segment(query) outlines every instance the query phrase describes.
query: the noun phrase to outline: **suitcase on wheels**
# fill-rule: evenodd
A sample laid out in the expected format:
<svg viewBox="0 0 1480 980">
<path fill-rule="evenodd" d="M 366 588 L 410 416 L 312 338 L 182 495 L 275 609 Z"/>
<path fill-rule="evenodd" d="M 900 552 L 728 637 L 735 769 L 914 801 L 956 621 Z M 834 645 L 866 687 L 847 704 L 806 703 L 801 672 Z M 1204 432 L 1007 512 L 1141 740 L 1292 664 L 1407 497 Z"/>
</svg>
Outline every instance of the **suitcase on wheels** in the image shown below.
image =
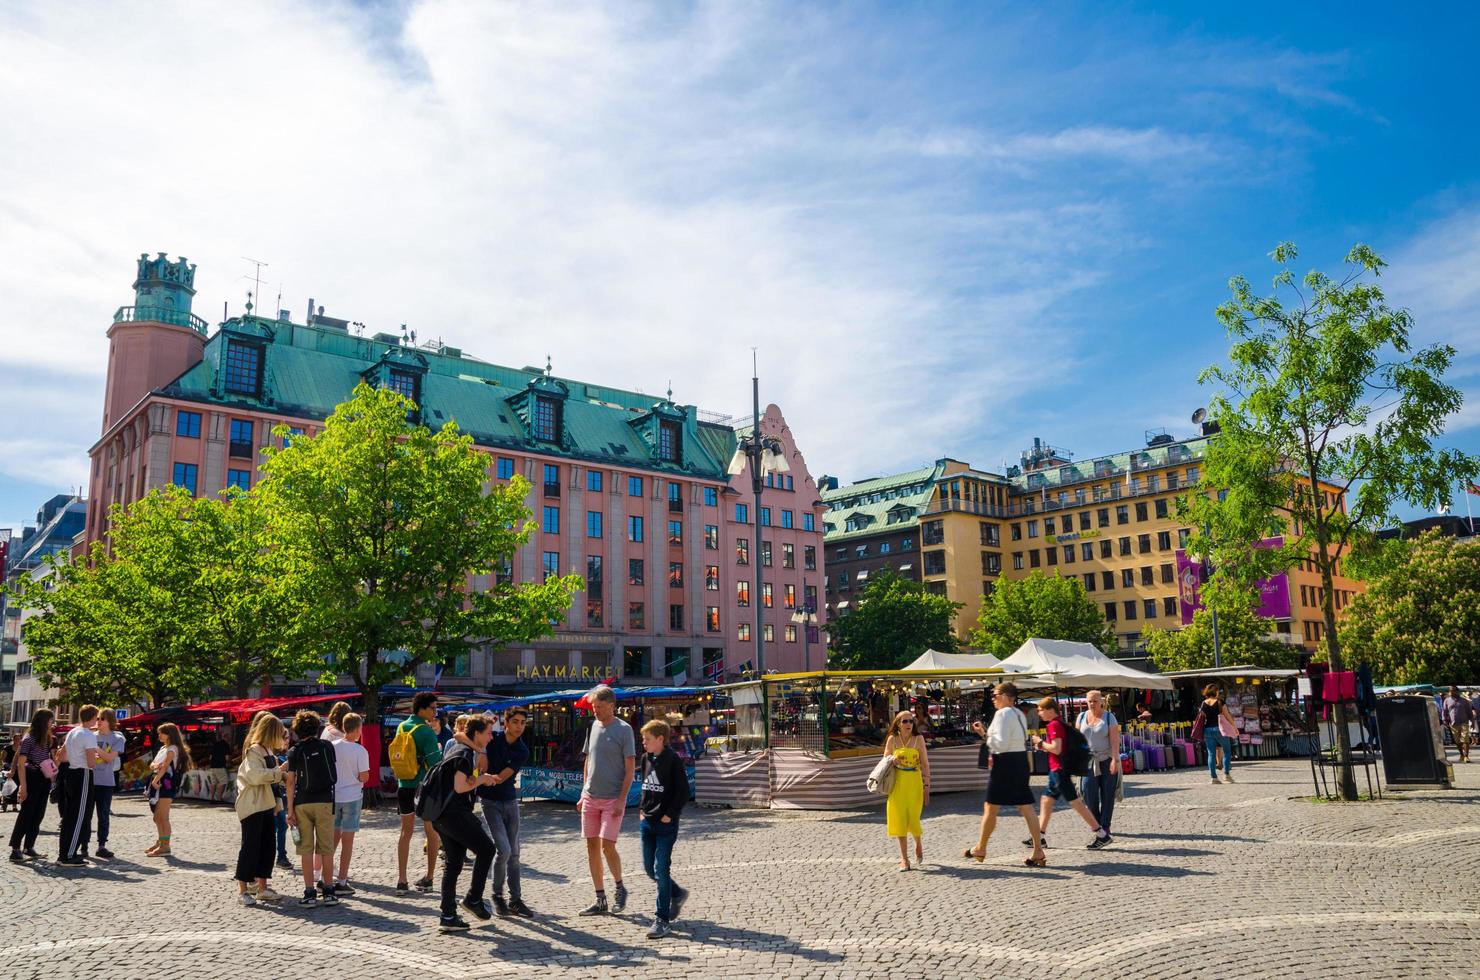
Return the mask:
<svg viewBox="0 0 1480 980">
<path fill-rule="evenodd" d="M 1122 769 L 1122 774 L 1131 774 L 1135 772 L 1133 757 L 1128 754 L 1122 753 L 1121 757 Z"/>
<path fill-rule="evenodd" d="M 1144 750 L 1140 749 L 1134 749 L 1132 755 L 1134 762 L 1134 769 L 1137 771 L 1146 771 L 1146 760 Z"/>
<path fill-rule="evenodd" d="M 1197 761 L 1195 749 L 1192 743 L 1185 741 L 1181 743 L 1180 748 L 1182 755 L 1182 765 L 1189 767 L 1197 766 Z"/>
<path fill-rule="evenodd" d="M 1152 744 L 1147 746 L 1145 751 L 1149 758 L 1149 765 L 1152 770 L 1159 770 L 1165 768 L 1165 759 L 1163 747 L 1159 745 Z"/>
</svg>

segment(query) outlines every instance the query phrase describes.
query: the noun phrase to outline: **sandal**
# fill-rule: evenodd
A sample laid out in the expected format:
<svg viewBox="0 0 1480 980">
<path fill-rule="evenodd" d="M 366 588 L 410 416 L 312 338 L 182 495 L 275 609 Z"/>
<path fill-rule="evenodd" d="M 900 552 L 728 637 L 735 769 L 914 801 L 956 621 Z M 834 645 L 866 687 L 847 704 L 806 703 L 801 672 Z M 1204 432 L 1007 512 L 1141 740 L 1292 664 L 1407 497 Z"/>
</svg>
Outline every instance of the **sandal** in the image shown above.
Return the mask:
<svg viewBox="0 0 1480 980">
<path fill-rule="evenodd" d="M 1027 867 L 1032 867 L 1043 868 L 1047 866 L 1046 856 L 1041 858 L 1036 859 L 1029 857 L 1024 860 L 1024 865 Z"/>
<path fill-rule="evenodd" d="M 975 847 L 970 847 L 961 852 L 964 859 L 974 860 L 978 863 L 983 863 L 986 855 L 984 852 L 979 856 L 974 853 Z"/>
</svg>

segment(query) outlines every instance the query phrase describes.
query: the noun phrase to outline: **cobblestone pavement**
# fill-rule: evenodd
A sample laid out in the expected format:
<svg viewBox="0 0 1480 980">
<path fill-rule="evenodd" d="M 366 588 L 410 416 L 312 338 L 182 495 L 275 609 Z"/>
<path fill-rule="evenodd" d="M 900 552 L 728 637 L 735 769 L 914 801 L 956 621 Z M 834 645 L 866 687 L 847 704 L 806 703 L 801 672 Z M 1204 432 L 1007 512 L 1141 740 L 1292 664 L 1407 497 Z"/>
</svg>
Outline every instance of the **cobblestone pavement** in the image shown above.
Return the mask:
<svg viewBox="0 0 1480 980">
<path fill-rule="evenodd" d="M 1460 977 L 1480 973 L 1480 765 L 1456 766 L 1460 786 L 1453 791 L 1409 793 L 1373 804 L 1317 804 L 1295 798 L 1312 792 L 1308 764 L 1274 760 L 1241 765 L 1234 785 L 1211 786 L 1200 770 L 1131 777 L 1112 848 L 1086 852 L 1087 830 L 1068 810 L 1055 814 L 1047 869 L 1025 868 L 1021 819 L 1004 820 L 982 866 L 958 857 L 974 836 L 980 801 L 963 793 L 939 797 L 926 812 L 926 869 L 897 874 L 895 845 L 884 836 L 881 812 L 786 813 L 689 808 L 675 858 L 675 874 L 694 894 L 669 939 L 645 939 L 655 891 L 641 872 L 638 840 L 630 816 L 620 846 L 633 898 L 622 916 L 577 918 L 591 892 L 572 808 L 530 803 L 524 813 L 525 897 L 540 917 L 494 921 L 457 936 L 437 934 L 435 894 L 394 895 L 395 813 L 368 811 L 355 854 L 357 895 L 332 908 L 239 908 L 230 875 L 239 835 L 230 809 L 187 803 L 176 808 L 175 858 L 155 861 L 141 855 L 153 838 L 146 805 L 133 798 L 118 801 L 113 846 L 119 858 L 74 871 L 45 862 L 0 866 L 0 976 L 8 978 L 401 978 L 654 975 L 673 977 L 1073 976 L 1102 977 Z M 54 807 L 38 849 L 55 852 Z M 279 870 L 274 885 L 289 896 L 298 880 Z"/>
</svg>

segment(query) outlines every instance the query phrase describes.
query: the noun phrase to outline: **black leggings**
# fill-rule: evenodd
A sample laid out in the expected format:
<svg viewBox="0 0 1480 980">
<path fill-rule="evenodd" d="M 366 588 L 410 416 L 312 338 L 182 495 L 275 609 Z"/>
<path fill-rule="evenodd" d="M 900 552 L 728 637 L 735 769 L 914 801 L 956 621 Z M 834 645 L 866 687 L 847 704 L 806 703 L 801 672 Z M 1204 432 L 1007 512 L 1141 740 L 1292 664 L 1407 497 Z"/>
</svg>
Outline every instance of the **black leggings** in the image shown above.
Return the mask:
<svg viewBox="0 0 1480 980">
<path fill-rule="evenodd" d="M 272 875 L 275 845 L 275 827 L 276 819 L 274 810 L 267 809 L 250 814 L 240 822 L 241 830 L 241 843 L 237 860 L 234 879 L 241 882 L 251 882 L 257 879 L 268 879 Z M 326 868 L 325 874 L 326 880 L 330 869 Z"/>
<path fill-rule="evenodd" d="M 27 795 L 18 815 L 10 839 L 11 850 L 22 849 L 33 849 L 44 817 L 51 787 L 51 783 L 40 770 L 26 767 L 24 773 L 27 789 Z"/>
</svg>

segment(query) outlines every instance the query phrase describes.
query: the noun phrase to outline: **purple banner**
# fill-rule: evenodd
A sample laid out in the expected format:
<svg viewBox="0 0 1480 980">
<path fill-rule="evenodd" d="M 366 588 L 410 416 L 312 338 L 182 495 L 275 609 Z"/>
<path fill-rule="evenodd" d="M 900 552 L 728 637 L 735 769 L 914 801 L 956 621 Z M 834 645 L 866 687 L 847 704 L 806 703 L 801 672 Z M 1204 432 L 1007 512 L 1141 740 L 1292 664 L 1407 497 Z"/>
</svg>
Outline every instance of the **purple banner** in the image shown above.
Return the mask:
<svg viewBox="0 0 1480 980">
<path fill-rule="evenodd" d="M 1187 555 L 1184 550 L 1177 550 L 1176 555 L 1176 567 L 1181 621 L 1184 626 L 1191 623 L 1194 612 L 1203 608 L 1199 591 L 1203 581 L 1203 570 L 1199 561 Z M 1292 612 L 1288 574 L 1282 572 L 1272 577 L 1258 582 L 1260 596 L 1257 612 L 1262 618 L 1277 619 L 1292 619 Z M 1283 537 L 1276 537 L 1260 541 L 1258 548 L 1277 548 L 1283 546 Z"/>
</svg>

